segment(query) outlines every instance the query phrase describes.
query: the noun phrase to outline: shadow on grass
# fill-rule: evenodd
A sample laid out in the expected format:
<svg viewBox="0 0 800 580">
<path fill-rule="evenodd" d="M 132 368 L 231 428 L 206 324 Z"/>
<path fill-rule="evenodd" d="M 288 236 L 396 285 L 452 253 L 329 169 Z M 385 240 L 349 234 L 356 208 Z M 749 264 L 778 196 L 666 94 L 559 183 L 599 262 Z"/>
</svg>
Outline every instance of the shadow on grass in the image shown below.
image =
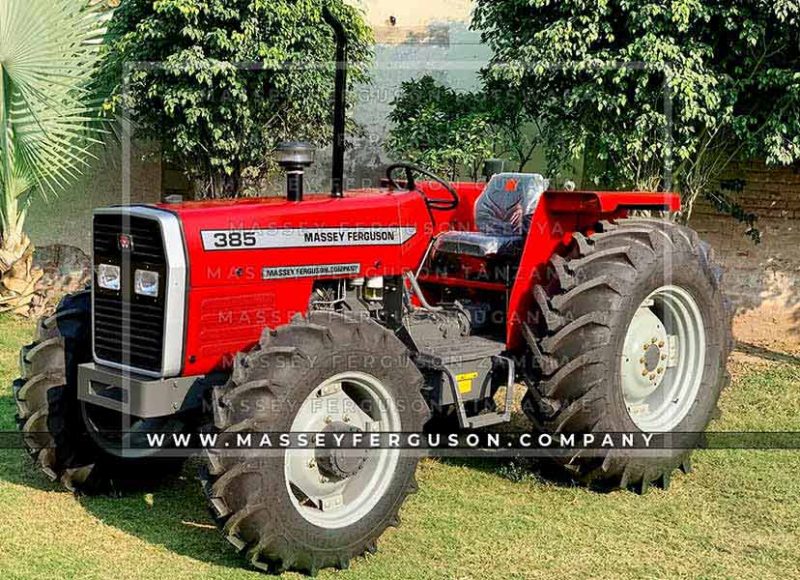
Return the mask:
<svg viewBox="0 0 800 580">
<path fill-rule="evenodd" d="M 563 469 L 542 460 L 526 457 L 509 458 L 471 457 L 441 457 L 436 459 L 446 465 L 464 467 L 502 478 L 514 483 L 531 482 L 558 487 L 567 488 L 577 487 L 577 483 L 565 473 Z"/>
<path fill-rule="evenodd" d="M 782 352 L 772 350 L 756 345 L 741 341 L 737 341 L 735 350 L 749 355 L 776 362 L 796 365 L 800 365 L 800 357 Z"/>
<path fill-rule="evenodd" d="M 154 545 L 159 545 L 172 552 L 214 565 L 246 570 L 246 562 L 223 537 L 214 524 L 206 508 L 206 503 L 196 476 L 198 464 L 196 459 L 189 459 L 179 476 L 165 481 L 159 486 L 136 493 L 129 491 L 117 497 L 104 496 L 82 497 L 78 500 L 87 511 L 105 523 Z"/>
<path fill-rule="evenodd" d="M 159 545 L 172 552 L 213 565 L 246 570 L 248 566 L 217 529 L 206 510 L 206 501 L 202 494 L 196 475 L 198 466 L 196 459 L 189 459 L 179 474 L 168 477 L 159 483 L 151 483 L 146 486 L 126 487 L 125 491 L 113 495 L 83 496 L 75 498 L 89 514 L 107 524 L 154 545 Z M 71 493 L 58 482 L 51 482 L 30 458 L 23 448 L 0 449 L 0 481 L 22 486 L 38 491 Z M 11 432 L 14 428 L 14 403 L 10 396 L 0 397 L 0 429 Z"/>
<path fill-rule="evenodd" d="M 474 457 L 462 456 L 437 457 L 436 460 L 446 465 L 465 467 L 502 478 L 516 483 L 530 481 L 560 487 L 576 487 L 576 483 L 562 468 L 544 459 L 529 457 L 493 457 L 484 455 Z M 530 423 L 521 411 L 512 411 L 511 422 L 494 426 L 489 430 L 499 433 L 522 433 L 530 431 Z M 443 419 L 442 426 L 446 429 L 458 429 L 455 417 L 448 417 Z M 432 431 L 438 430 L 435 425 Z"/>
<path fill-rule="evenodd" d="M 128 489 L 116 495 L 84 496 L 76 498 L 86 512 L 104 523 L 151 544 L 160 546 L 171 552 L 213 565 L 245 571 L 249 569 L 245 561 L 224 538 L 217 529 L 207 511 L 206 502 L 196 477 L 199 459 L 189 459 L 179 474 L 166 478 L 163 482 L 138 489 Z M 571 487 L 575 484 L 560 471 L 551 468 L 545 463 L 526 458 L 447 457 L 438 459 L 444 464 L 467 467 L 514 482 L 534 481 L 562 487 Z M 0 480 L 42 491 L 62 491 L 68 494 L 59 483 L 50 482 L 29 458 L 23 449 L 0 449 Z M 1 427 L 6 430 L 13 428 L 13 402 L 10 397 L 0 397 Z M 521 430 L 517 420 L 505 429 Z"/>
</svg>

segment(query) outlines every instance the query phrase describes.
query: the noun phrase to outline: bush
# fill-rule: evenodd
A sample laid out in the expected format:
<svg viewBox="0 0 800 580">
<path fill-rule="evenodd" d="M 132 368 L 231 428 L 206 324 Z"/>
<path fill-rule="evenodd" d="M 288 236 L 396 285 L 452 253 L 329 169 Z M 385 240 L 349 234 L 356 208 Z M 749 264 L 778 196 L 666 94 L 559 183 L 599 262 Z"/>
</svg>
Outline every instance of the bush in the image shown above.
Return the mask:
<svg viewBox="0 0 800 580">
<path fill-rule="evenodd" d="M 322 21 L 320 0 L 124 0 L 109 26 L 109 49 L 103 80 L 114 92 L 106 107 L 110 111 L 130 111 L 138 136 L 161 141 L 163 159 L 184 169 L 189 177 L 200 184 L 197 194 L 215 197 L 240 193 L 242 179 L 261 179 L 273 169 L 267 157 L 279 141 L 299 139 L 323 146 L 331 142 L 334 42 L 330 27 Z M 337 0 L 329 3 L 332 11 L 340 18 L 348 33 L 349 85 L 366 81 L 373 37 L 360 12 Z M 128 82 L 123 84 L 127 64 L 131 67 Z"/>
<path fill-rule="evenodd" d="M 474 180 L 478 179 L 484 160 L 490 157 L 510 156 L 520 171 L 530 159 L 537 143 L 536 138 L 538 133 L 533 122 L 512 92 L 489 86 L 474 92 L 458 92 L 437 82 L 432 76 L 426 75 L 418 79 L 402 83 L 399 97 L 391 103 L 394 108 L 388 119 L 394 124 L 389 133 L 388 148 L 392 154 L 424 166 L 453 180 L 464 177 Z"/>
</svg>

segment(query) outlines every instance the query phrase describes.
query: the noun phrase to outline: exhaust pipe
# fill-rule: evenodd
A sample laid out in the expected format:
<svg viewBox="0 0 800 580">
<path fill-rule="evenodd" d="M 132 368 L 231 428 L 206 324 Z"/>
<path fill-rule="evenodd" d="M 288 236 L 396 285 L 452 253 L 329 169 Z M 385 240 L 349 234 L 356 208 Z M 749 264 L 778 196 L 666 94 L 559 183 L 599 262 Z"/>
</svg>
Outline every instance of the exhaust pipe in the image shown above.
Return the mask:
<svg viewBox="0 0 800 580">
<path fill-rule="evenodd" d="M 345 140 L 346 87 L 347 77 L 347 39 L 345 30 L 342 24 L 325 5 L 322 12 L 323 19 L 333 29 L 336 43 L 336 64 L 334 98 L 333 127 L 332 187 L 331 196 L 335 198 L 343 197 L 344 162 Z"/>
</svg>

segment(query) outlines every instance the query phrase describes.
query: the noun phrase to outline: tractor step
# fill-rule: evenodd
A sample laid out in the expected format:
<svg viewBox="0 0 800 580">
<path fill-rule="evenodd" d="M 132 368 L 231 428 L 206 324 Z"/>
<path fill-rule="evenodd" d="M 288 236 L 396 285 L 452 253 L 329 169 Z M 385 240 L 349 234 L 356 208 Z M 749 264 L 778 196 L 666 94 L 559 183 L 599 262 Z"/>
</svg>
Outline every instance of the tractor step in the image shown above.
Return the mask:
<svg viewBox="0 0 800 580">
<path fill-rule="evenodd" d="M 421 344 L 416 357 L 416 362 L 429 378 L 433 390 L 432 401 L 438 406 L 455 405 L 460 427 L 466 429 L 480 428 L 509 421 L 513 399 L 513 387 L 516 379 L 514 361 L 500 354 L 505 350 L 505 343 L 476 335 L 471 335 L 452 340 L 441 340 Z M 507 370 L 505 407 L 502 412 L 490 412 L 473 415 L 467 413 L 466 403 L 490 398 L 493 392 L 494 376 L 503 367 Z"/>
</svg>

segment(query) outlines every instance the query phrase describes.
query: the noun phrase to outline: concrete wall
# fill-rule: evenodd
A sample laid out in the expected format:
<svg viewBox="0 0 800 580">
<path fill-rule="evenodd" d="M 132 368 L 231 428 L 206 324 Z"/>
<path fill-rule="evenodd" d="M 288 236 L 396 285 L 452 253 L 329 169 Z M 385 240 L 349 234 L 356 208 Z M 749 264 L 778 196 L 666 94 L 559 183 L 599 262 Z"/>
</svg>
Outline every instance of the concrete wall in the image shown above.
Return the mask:
<svg viewBox="0 0 800 580">
<path fill-rule="evenodd" d="M 35 246 L 41 246 L 59 243 L 77 246 L 86 252 L 90 252 L 91 236 L 91 215 L 93 208 L 124 203 L 123 194 L 123 161 L 121 152 L 118 147 L 111 147 L 100 154 L 93 167 L 83 178 L 57 196 L 50 196 L 45 200 L 37 199 L 31 206 L 27 220 L 27 230 Z M 161 162 L 157 147 L 145 144 L 136 144 L 130 160 L 130 203 L 154 203 L 161 199 Z"/>
<path fill-rule="evenodd" d="M 391 110 L 391 102 L 398 95 L 400 86 L 403 81 L 429 74 L 446 84 L 460 90 L 470 90 L 479 87 L 478 72 L 488 62 L 491 52 L 480 41 L 479 33 L 469 30 L 472 2 L 468 0 L 409 0 L 402 2 L 394 0 L 363 0 L 351 2 L 365 9 L 367 21 L 373 26 L 376 41 L 374 66 L 372 72 L 372 84 L 358 89 L 359 101 L 353 116 L 365 135 L 358 138 L 349 137 L 354 147 L 347 152 L 345 173 L 349 188 L 375 185 L 383 174 L 384 168 L 392 161 L 384 151 L 384 140 L 390 125 L 387 118 Z M 319 151 L 317 157 L 317 162 L 309 177 L 309 187 L 326 191 L 328 183 L 330 151 Z"/>
<path fill-rule="evenodd" d="M 376 29 L 376 33 L 380 34 L 380 27 L 392 27 L 396 26 L 403 28 L 418 26 L 426 26 L 432 23 L 460 21 L 465 23 L 469 21 L 473 4 L 472 0 L 347 0 L 349 4 L 362 8 L 365 12 L 368 22 Z M 396 24 L 392 25 L 392 16 L 396 20 Z"/>
</svg>

